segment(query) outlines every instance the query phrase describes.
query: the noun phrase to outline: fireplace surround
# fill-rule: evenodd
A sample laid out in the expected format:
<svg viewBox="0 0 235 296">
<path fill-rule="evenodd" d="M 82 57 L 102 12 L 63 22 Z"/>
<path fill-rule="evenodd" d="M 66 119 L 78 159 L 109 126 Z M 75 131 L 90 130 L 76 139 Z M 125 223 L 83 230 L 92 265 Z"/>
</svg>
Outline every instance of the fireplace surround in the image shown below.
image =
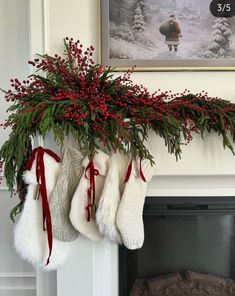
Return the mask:
<svg viewBox="0 0 235 296">
<path fill-rule="evenodd" d="M 173 203 L 182 198 L 187 202 L 195 196 L 198 202 L 201 199 L 205 200 L 207 197 L 213 201 L 217 199 L 217 202 L 212 204 L 209 208 L 215 210 L 219 203 L 226 205 L 227 211 L 229 206 L 233 206 L 235 188 L 234 177 L 234 158 L 230 158 L 223 162 L 219 160 L 225 155 L 221 153 L 221 157 L 213 158 L 213 165 L 208 163 L 208 159 L 203 159 L 202 165 L 200 157 L 200 166 L 193 166 L 189 172 L 188 167 L 182 165 L 183 160 L 175 164 L 176 167 L 170 166 L 171 162 L 165 159 L 166 165 L 170 168 L 168 174 L 162 174 L 163 162 L 161 165 L 161 174 L 156 175 L 148 185 L 147 194 L 146 206 L 158 197 L 162 197 L 163 201 L 171 199 Z M 58 296 L 62 296 L 70 294 L 73 295 L 74 291 L 81 291 L 82 295 L 87 296 L 113 296 L 126 295 L 119 288 L 119 252 L 118 245 L 105 240 L 98 243 L 92 242 L 80 236 L 74 243 L 71 255 L 65 265 L 57 271 L 57 282 Z M 149 236 L 146 231 L 145 242 Z M 166 208 L 165 204 L 160 204 L 161 207 Z M 193 151 L 194 157 L 197 153 Z M 149 223 L 145 223 L 145 231 L 147 224 Z M 148 215 L 145 214 L 145 220 Z M 152 228 L 156 227 L 153 224 Z M 176 175 L 176 168 L 178 174 Z M 204 204 L 205 208 L 206 200 Z M 120 268 L 120 274 L 122 273 Z"/>
<path fill-rule="evenodd" d="M 235 280 L 235 198 L 232 196 L 195 196 L 191 197 L 187 196 L 182 197 L 178 196 L 174 197 L 156 197 L 152 196 L 146 198 L 144 210 L 145 240 L 143 247 L 139 250 L 131 251 L 123 247 L 119 247 L 119 296 L 129 296 L 136 278 L 152 278 L 160 275 L 190 271 L 218 276 Z"/>
</svg>

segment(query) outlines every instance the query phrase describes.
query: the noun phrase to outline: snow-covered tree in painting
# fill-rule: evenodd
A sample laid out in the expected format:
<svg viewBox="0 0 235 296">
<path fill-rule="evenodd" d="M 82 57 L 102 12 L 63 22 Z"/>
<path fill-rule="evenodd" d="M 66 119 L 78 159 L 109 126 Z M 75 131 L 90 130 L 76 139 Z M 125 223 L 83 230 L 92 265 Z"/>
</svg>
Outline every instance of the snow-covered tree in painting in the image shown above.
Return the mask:
<svg viewBox="0 0 235 296">
<path fill-rule="evenodd" d="M 138 33 L 142 33 L 144 31 L 145 25 L 144 17 L 141 9 L 138 3 L 136 10 L 135 8 L 135 11 L 133 25 L 133 27 L 134 31 Z"/>
<path fill-rule="evenodd" d="M 116 33 L 116 37 L 119 38 L 120 38 L 127 41 L 132 42 L 135 40 L 132 29 L 128 23 L 127 22 L 123 22 L 117 30 Z"/>
<path fill-rule="evenodd" d="M 231 41 L 230 40 L 232 33 L 229 26 L 228 20 L 225 18 L 219 18 L 215 20 L 215 24 L 213 26 L 214 31 L 212 33 L 212 39 L 205 53 L 205 57 L 208 58 L 224 58 L 229 57 L 231 49 L 230 48 Z"/>
</svg>

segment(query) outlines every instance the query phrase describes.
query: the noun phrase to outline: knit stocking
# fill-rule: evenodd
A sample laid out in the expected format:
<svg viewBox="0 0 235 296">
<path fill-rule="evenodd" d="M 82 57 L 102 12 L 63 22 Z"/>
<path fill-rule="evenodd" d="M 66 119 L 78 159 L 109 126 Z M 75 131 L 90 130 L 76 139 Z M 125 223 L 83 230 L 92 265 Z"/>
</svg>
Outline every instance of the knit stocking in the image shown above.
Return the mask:
<svg viewBox="0 0 235 296">
<path fill-rule="evenodd" d="M 36 267 L 39 267 L 46 270 L 56 269 L 64 263 L 70 250 L 70 246 L 66 243 L 53 239 L 52 252 L 49 265 L 45 266 L 48 255 L 48 248 L 47 235 L 46 231 L 43 231 L 43 221 L 41 197 L 36 200 L 37 194 L 36 165 L 36 161 L 34 161 L 31 170 L 25 172 L 24 177 L 25 182 L 29 184 L 25 202 L 23 211 L 16 225 L 14 235 L 14 241 L 16 250 L 23 258 L 31 263 Z M 61 165 L 48 155 L 44 154 L 45 175 L 46 179 L 47 195 L 49 197 L 55 185 Z"/>
<path fill-rule="evenodd" d="M 107 163 L 109 156 L 100 150 L 95 155 L 93 161 L 95 171 L 92 172 L 92 164 L 87 157 L 84 159 L 83 164 L 84 171 L 79 183 L 78 187 L 75 193 L 71 204 L 70 219 L 74 227 L 81 233 L 88 238 L 93 241 L 98 241 L 102 239 L 99 229 L 96 222 L 95 212 L 95 208 L 93 205 L 91 208 L 91 198 L 89 197 L 93 192 L 93 187 L 95 187 L 95 201 L 95 205 L 98 205 L 103 187 L 107 168 Z M 95 186 L 92 181 L 93 177 L 91 176 L 94 175 Z"/>
<path fill-rule="evenodd" d="M 126 182 L 124 192 L 122 196 L 120 204 L 118 208 L 117 217 L 117 226 L 121 234 L 124 245 L 129 249 L 137 249 L 142 247 L 144 241 L 144 237 L 143 212 L 143 207 L 144 205 L 147 187 L 147 182 L 151 180 L 152 176 L 156 173 L 155 166 L 151 166 L 149 160 L 143 160 L 141 163 L 139 159 L 136 161 L 133 160 L 132 165 L 132 170 L 128 181 Z M 149 144 L 148 146 L 150 153 L 153 153 L 153 150 Z M 142 180 L 145 178 L 146 182 Z M 142 165 L 142 171 L 140 166 Z M 143 174 L 142 176 L 141 171 Z"/>
<path fill-rule="evenodd" d="M 81 153 L 77 150 L 71 147 L 66 147 L 64 153 L 60 173 L 55 187 L 52 193 L 50 200 L 50 205 L 52 224 L 53 235 L 54 237 L 63 241 L 72 241 L 77 238 L 79 233 L 73 226 L 69 218 L 69 216 L 71 205 L 71 201 L 79 183 L 82 173 L 82 163 L 83 157 Z"/>
<path fill-rule="evenodd" d="M 121 195 L 123 192 L 124 188 L 120 188 L 120 185 L 123 184 L 123 180 L 121 180 L 125 174 L 126 170 L 126 157 L 118 152 L 113 154 L 108 162 L 108 166 L 107 177 L 106 175 L 104 186 L 99 203 L 98 208 L 96 215 L 97 222 L 100 231 L 105 237 L 114 242 L 121 243 L 121 237 L 119 232 L 116 226 L 116 215 L 120 200 Z"/>
</svg>

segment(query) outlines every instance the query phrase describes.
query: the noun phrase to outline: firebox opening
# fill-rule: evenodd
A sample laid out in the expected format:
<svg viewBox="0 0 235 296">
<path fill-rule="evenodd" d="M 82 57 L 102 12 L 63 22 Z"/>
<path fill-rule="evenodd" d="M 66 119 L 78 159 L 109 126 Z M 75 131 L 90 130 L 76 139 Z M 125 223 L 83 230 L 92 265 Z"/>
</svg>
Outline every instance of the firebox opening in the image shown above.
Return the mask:
<svg viewBox="0 0 235 296">
<path fill-rule="evenodd" d="M 235 215 L 235 197 L 185 197 L 181 198 L 177 197 L 150 197 L 146 199 L 144 211 L 145 239 L 144 245 L 141 249 L 134 251 L 130 251 L 123 247 L 120 247 L 119 254 L 119 296 L 133 295 L 133 287 L 139 284 L 145 285 L 152 286 L 148 283 L 158 285 L 160 278 L 161 287 L 167 288 L 167 283 L 163 278 L 167 279 L 169 285 L 186 285 L 188 280 L 192 284 L 194 280 L 197 285 L 202 285 L 203 281 L 201 275 L 207 275 L 207 285 L 211 285 L 215 282 L 219 281 L 220 276 L 222 279 L 227 278 L 235 280 L 235 235 L 234 231 Z M 223 282 L 223 286 L 231 290 L 233 294 L 225 294 L 228 295 L 235 295 L 235 287 L 230 282 Z M 169 295 L 167 294 L 160 294 L 159 290 L 157 295 Z"/>
</svg>

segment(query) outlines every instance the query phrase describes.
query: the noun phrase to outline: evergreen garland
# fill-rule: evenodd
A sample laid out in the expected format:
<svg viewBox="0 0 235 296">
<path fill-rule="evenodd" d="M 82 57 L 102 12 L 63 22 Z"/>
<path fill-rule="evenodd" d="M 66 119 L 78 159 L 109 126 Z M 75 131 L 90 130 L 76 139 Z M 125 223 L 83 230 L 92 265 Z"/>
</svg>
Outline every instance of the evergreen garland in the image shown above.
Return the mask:
<svg viewBox="0 0 235 296">
<path fill-rule="evenodd" d="M 110 151 L 118 149 L 134 158 L 148 159 L 153 164 L 153 158 L 143 143 L 148 137 L 148 129 L 153 129 L 155 133 L 164 139 L 169 152 L 175 154 L 177 159 L 181 156 L 181 143 L 189 143 L 193 137 L 193 132 L 200 133 L 203 138 L 205 133 L 213 131 L 222 136 L 224 147 L 228 147 L 234 154 L 232 143 L 235 139 L 235 105 L 225 100 L 208 97 L 207 93 L 191 94 L 186 89 L 183 93 L 173 95 L 169 92 L 156 92 L 151 95 L 144 86 L 133 83 L 130 77 L 133 70 L 128 71 L 121 76 L 114 77 L 112 68 L 105 68 L 100 65 L 95 64 L 92 58 L 94 49 L 92 46 L 84 50 L 81 43 L 67 37 L 64 41 L 65 49 L 63 56 L 55 55 L 56 56 L 43 55 L 29 63 L 39 71 L 21 83 L 18 79 L 11 80 L 11 89 L 4 91 L 6 100 L 13 102 L 8 110 L 10 114 L 3 126 L 12 128 L 9 138 L 2 146 L 0 152 L 0 158 L 4 164 L 4 173 L 9 190 L 13 192 L 15 187 L 20 196 L 21 202 L 12 212 L 12 219 L 19 212 L 23 204 L 25 193 L 25 186 L 22 180 L 22 174 L 27 160 L 31 152 L 31 138 L 40 135 L 44 137 L 52 130 L 56 143 L 62 146 L 66 135 L 71 133 L 78 142 L 82 151 L 92 159 L 98 148 L 105 145 Z"/>
</svg>

